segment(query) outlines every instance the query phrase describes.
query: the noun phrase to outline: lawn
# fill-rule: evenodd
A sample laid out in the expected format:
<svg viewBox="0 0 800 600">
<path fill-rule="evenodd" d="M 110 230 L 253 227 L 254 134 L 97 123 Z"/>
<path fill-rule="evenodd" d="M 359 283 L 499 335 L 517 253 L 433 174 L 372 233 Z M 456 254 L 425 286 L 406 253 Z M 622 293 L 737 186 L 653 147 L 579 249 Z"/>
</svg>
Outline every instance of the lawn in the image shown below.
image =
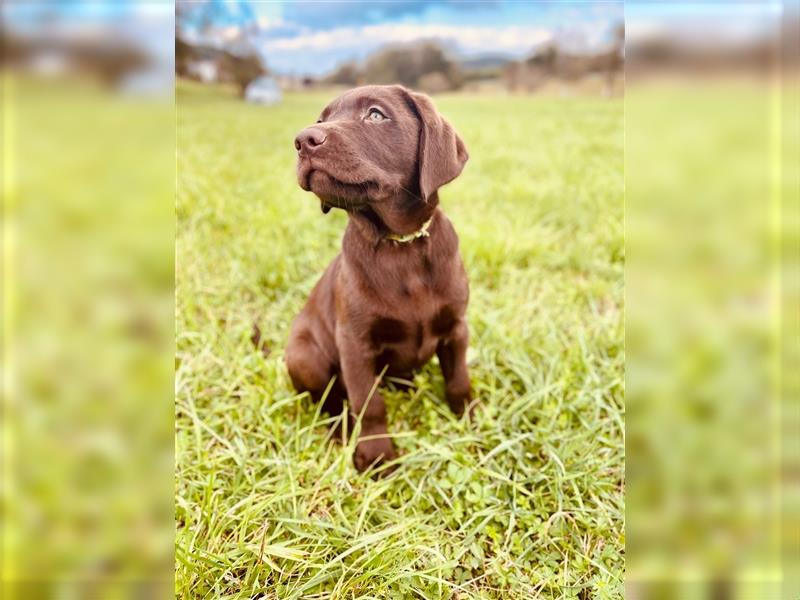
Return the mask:
<svg viewBox="0 0 800 600">
<path fill-rule="evenodd" d="M 390 428 L 402 457 L 396 474 L 379 482 L 355 472 L 349 448 L 329 438 L 330 419 L 292 389 L 282 358 L 290 324 L 321 272 L 338 251 L 346 217 L 337 210 L 323 216 L 318 201 L 295 184 L 293 138 L 296 132 L 314 120 L 331 95 L 322 93 L 289 95 L 276 107 L 248 106 L 223 90 L 181 83 L 178 90 L 178 174 L 176 268 L 176 597 L 195 598 L 621 598 L 624 561 L 623 109 L 621 99 L 457 95 L 437 97 L 435 102 L 461 134 L 472 156 L 461 177 L 440 191 L 442 206 L 455 225 L 470 278 L 471 379 L 482 408 L 472 423 L 454 418 L 444 401 L 442 376 L 433 362 L 416 376 L 412 390 L 386 389 Z M 254 345 L 254 324 L 261 332 Z"/>
</svg>

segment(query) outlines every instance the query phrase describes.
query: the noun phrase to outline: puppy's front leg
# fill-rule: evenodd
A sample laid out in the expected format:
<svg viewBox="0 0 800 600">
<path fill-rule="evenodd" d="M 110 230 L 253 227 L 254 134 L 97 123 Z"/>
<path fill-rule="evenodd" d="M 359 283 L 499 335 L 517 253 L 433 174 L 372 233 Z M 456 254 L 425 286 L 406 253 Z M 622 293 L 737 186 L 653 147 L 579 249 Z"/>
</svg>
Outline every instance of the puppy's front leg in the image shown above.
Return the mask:
<svg viewBox="0 0 800 600">
<path fill-rule="evenodd" d="M 454 326 L 449 335 L 438 343 L 437 354 L 445 383 L 446 399 L 451 409 L 456 415 L 461 416 L 466 408 L 470 406 L 470 416 L 472 412 L 470 383 L 466 360 L 466 356 L 468 344 L 468 330 L 466 322 L 462 319 Z"/>
<path fill-rule="evenodd" d="M 354 458 L 355 467 L 362 473 L 372 464 L 378 465 L 397 457 L 392 441 L 388 437 L 385 402 L 377 388 L 378 379 L 375 373 L 375 363 L 370 353 L 352 335 L 342 333 L 336 336 L 340 352 L 341 370 L 350 405 L 350 415 L 353 422 L 361 415 L 361 428 Z"/>
</svg>

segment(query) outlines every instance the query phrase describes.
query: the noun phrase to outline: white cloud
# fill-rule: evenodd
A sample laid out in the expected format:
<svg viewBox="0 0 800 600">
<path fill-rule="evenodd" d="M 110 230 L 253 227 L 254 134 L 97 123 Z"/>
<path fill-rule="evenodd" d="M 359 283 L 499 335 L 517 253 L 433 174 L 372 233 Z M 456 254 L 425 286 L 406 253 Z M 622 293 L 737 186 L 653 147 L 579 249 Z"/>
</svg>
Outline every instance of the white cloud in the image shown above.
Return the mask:
<svg viewBox="0 0 800 600">
<path fill-rule="evenodd" d="M 467 54 L 491 51 L 515 54 L 526 53 L 536 46 L 552 40 L 552 33 L 545 28 L 534 26 L 506 26 L 498 27 L 462 26 L 431 24 L 382 24 L 357 27 L 345 27 L 305 34 L 290 38 L 266 39 L 263 48 L 268 52 L 338 50 L 368 46 L 376 46 L 386 43 L 403 43 L 421 39 L 437 39 L 455 43 L 461 52 Z"/>
<path fill-rule="evenodd" d="M 234 25 L 225 27 L 217 28 L 216 32 L 220 39 L 226 42 L 229 42 L 237 39 L 241 35 L 242 29 L 241 27 Z"/>
<path fill-rule="evenodd" d="M 175 9 L 172 3 L 156 2 L 151 2 L 147 1 L 145 2 L 134 3 L 131 7 L 133 14 L 138 17 L 151 18 L 166 18 L 164 17 L 174 18 Z"/>
<path fill-rule="evenodd" d="M 266 32 L 273 29 L 277 29 L 286 26 L 284 22 L 281 18 L 264 15 L 257 17 L 257 23 L 258 29 Z"/>
</svg>

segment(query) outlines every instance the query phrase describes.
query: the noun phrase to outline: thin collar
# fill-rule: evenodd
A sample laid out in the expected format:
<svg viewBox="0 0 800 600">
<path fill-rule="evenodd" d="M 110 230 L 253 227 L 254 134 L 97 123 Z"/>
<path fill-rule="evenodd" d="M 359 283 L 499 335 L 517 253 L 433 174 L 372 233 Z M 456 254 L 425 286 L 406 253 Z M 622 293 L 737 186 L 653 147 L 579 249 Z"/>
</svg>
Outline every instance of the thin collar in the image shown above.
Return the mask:
<svg viewBox="0 0 800 600">
<path fill-rule="evenodd" d="M 429 237 L 430 235 L 429 228 L 434 217 L 432 215 L 429 219 L 425 221 L 417 231 L 407 234 L 402 235 L 393 233 L 388 234 L 384 239 L 393 241 L 399 243 L 407 243 L 422 237 Z"/>
</svg>

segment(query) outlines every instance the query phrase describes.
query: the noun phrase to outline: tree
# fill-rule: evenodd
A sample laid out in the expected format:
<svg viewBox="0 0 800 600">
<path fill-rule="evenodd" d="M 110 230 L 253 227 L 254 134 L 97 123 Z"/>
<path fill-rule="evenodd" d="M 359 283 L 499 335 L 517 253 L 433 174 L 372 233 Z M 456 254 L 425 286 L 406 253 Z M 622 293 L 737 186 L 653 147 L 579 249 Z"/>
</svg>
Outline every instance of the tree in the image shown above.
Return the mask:
<svg viewBox="0 0 800 600">
<path fill-rule="evenodd" d="M 348 62 L 342 64 L 331 74 L 326 78 L 326 82 L 333 84 L 351 86 L 357 85 L 362 76 L 358 66 L 353 62 Z"/>
<path fill-rule="evenodd" d="M 461 86 L 463 79 L 457 66 L 449 60 L 442 49 L 436 44 L 429 42 L 425 42 L 421 44 L 388 47 L 370 56 L 365 66 L 364 75 L 367 82 L 381 84 L 399 83 L 406 86 L 414 88 L 419 87 L 421 79 L 426 75 L 437 73 L 436 82 L 437 89 L 442 87 L 442 81 L 446 81 L 446 89 L 456 89 Z M 435 78 L 428 78 L 429 83 Z"/>
<path fill-rule="evenodd" d="M 189 71 L 189 65 L 195 57 L 194 49 L 195 48 L 184 40 L 176 32 L 175 37 L 175 69 L 178 76 L 184 77 L 188 75 Z"/>
<path fill-rule="evenodd" d="M 429 94 L 435 94 L 447 91 L 453 88 L 452 87 L 451 83 L 443 73 L 436 71 L 438 72 L 427 73 L 420 78 L 417 86 L 419 90 Z"/>
<path fill-rule="evenodd" d="M 235 55 L 229 52 L 224 52 L 221 57 L 219 63 L 220 72 L 224 74 L 224 77 L 236 85 L 238 89 L 240 96 L 244 97 L 246 89 L 251 82 L 268 73 L 263 63 L 258 55 L 254 53 L 241 56 Z"/>
</svg>

